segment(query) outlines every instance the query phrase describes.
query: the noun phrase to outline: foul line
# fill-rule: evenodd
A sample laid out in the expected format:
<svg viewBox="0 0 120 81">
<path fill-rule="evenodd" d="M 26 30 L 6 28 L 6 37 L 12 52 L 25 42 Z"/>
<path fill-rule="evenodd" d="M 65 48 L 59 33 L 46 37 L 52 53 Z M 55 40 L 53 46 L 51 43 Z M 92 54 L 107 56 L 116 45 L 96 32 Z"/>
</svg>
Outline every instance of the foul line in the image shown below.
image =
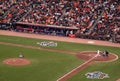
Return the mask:
<svg viewBox="0 0 120 81">
<path fill-rule="evenodd" d="M 84 67 L 84 65 L 89 64 L 95 59 L 93 58 L 95 58 L 100 54 L 96 54 L 95 56 L 90 59 L 79 66 L 69 72 L 63 76 L 56 80 L 57 81 L 64 81 L 64 79 L 68 78 L 69 75 L 77 71 L 79 68 Z M 80 70 L 79 69 L 79 71 L 80 71 Z"/>
</svg>

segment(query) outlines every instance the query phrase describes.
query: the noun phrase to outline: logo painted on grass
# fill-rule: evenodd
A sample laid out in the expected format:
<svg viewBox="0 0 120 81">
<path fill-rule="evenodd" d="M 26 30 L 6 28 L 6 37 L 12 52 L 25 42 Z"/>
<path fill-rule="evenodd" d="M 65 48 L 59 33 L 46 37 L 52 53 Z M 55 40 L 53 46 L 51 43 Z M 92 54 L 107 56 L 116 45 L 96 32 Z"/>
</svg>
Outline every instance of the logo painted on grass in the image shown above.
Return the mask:
<svg viewBox="0 0 120 81">
<path fill-rule="evenodd" d="M 55 47 L 57 47 L 57 43 L 55 42 L 50 42 L 45 41 L 41 42 L 37 42 L 38 45 L 50 47 L 50 46 Z"/>
<path fill-rule="evenodd" d="M 105 73 L 98 71 L 94 71 L 96 72 L 89 72 L 85 74 L 86 77 L 92 79 L 100 79 L 109 78 L 109 75 Z"/>
</svg>

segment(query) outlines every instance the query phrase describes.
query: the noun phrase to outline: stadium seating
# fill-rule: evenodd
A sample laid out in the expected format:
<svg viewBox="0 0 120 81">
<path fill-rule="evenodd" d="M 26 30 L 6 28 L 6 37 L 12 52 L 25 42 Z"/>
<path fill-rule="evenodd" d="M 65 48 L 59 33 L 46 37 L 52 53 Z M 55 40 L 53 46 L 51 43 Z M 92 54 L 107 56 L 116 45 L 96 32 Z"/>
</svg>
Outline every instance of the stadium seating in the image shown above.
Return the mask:
<svg viewBox="0 0 120 81">
<path fill-rule="evenodd" d="M 20 23 L 18 24 L 22 23 L 22 26 L 18 26 L 14 25 L 15 26 L 14 29 L 21 31 L 25 31 L 25 28 L 23 24 L 28 25 L 26 30 L 32 32 L 40 31 L 41 28 L 36 28 L 36 23 L 37 25 L 37 27 L 44 27 L 48 28 L 49 26 L 53 27 L 52 31 L 53 31 L 57 32 L 59 29 L 55 30 L 54 27 L 60 28 L 62 27 L 66 30 L 62 31 L 61 30 L 58 32 L 60 33 L 64 33 L 64 36 L 67 32 L 67 28 L 72 28 L 68 31 L 70 32 L 73 29 L 77 30 L 73 32 L 73 35 L 77 35 L 75 37 L 79 37 L 86 38 L 104 40 L 110 41 L 113 37 L 112 35 L 115 34 L 120 35 L 120 3 L 119 5 L 120 1 L 118 0 L 0 0 L 0 23 L 5 24 L 11 23 L 13 24 Z M 48 30 L 49 33 L 51 30 L 51 28 L 49 32 Z"/>
</svg>

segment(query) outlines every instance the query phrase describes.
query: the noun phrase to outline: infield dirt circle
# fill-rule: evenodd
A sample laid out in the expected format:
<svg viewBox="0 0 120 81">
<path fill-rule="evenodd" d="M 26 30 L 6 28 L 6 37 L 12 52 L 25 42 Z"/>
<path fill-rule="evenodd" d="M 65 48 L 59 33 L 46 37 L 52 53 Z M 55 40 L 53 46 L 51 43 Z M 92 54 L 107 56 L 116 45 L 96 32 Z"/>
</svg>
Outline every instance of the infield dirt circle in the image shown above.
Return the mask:
<svg viewBox="0 0 120 81">
<path fill-rule="evenodd" d="M 109 62 L 114 61 L 118 59 L 118 56 L 114 54 L 110 53 L 108 57 L 102 55 L 102 53 L 100 53 L 94 60 L 94 61 L 103 62 Z M 96 55 L 98 53 L 94 51 L 84 51 L 86 52 L 81 52 L 75 55 L 80 59 L 85 60 L 85 61 L 90 59 Z"/>
<path fill-rule="evenodd" d="M 17 66 L 21 66 L 30 64 L 30 61 L 24 58 L 11 58 L 3 60 L 3 63 L 8 65 Z"/>
<path fill-rule="evenodd" d="M 120 78 L 117 80 L 115 81 L 120 81 Z"/>
</svg>

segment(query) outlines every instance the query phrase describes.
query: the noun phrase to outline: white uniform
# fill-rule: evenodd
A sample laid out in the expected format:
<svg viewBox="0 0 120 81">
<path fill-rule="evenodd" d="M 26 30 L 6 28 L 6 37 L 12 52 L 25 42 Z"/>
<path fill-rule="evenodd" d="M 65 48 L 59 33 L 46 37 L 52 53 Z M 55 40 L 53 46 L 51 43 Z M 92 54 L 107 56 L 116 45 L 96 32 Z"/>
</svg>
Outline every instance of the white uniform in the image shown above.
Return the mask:
<svg viewBox="0 0 120 81">
<path fill-rule="evenodd" d="M 99 49 L 97 52 L 98 55 L 96 56 L 101 56 L 100 53 Z"/>
<path fill-rule="evenodd" d="M 100 51 L 98 49 L 97 54 L 100 54 Z"/>
</svg>

